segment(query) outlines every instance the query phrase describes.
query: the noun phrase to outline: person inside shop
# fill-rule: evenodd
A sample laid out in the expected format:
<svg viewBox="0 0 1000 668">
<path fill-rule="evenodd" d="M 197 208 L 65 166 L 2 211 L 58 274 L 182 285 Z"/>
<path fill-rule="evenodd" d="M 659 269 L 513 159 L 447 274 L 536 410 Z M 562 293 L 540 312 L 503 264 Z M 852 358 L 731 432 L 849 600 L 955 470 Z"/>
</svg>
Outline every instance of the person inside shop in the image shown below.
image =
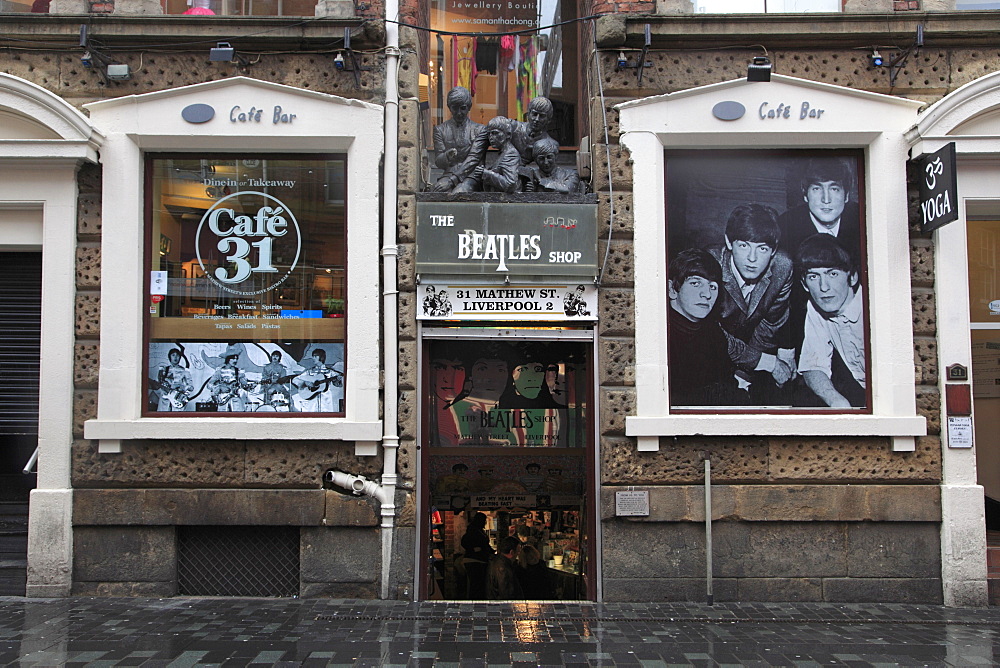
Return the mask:
<svg viewBox="0 0 1000 668">
<path fill-rule="evenodd" d="M 488 516 L 481 512 L 477 512 L 470 521 L 461 542 L 464 553 L 463 563 L 466 573 L 466 591 L 470 600 L 486 600 L 486 577 L 488 564 L 495 554 L 485 530 Z"/>
<path fill-rule="evenodd" d="M 829 234 L 816 234 L 802 242 L 796 255 L 796 266 L 803 286 L 809 295 L 801 353 L 798 368 L 808 389 L 826 406 L 836 408 L 864 407 L 866 403 L 866 365 L 864 323 L 864 300 L 857 271 L 848 252 Z"/>
<path fill-rule="evenodd" d="M 693 248 L 682 251 L 670 262 L 668 270 L 668 294 L 670 305 L 668 316 L 668 348 L 670 397 L 672 405 L 690 405 L 713 406 L 737 405 L 738 389 L 734 374 L 736 369 L 729 356 L 729 342 L 719 322 L 715 308 L 722 279 L 722 271 L 718 262 L 707 250 Z"/>
<path fill-rule="evenodd" d="M 159 367 L 157 374 L 157 379 L 159 395 L 157 406 L 157 411 L 183 411 L 190 398 L 194 388 L 190 372 L 180 364 L 182 356 L 181 350 L 177 348 L 171 348 L 168 353 L 168 363 Z"/>
<path fill-rule="evenodd" d="M 516 559 L 515 570 L 525 599 L 538 600 L 547 600 L 553 598 L 553 588 L 550 575 L 538 549 L 530 544 L 523 544 Z"/>
<path fill-rule="evenodd" d="M 463 180 L 456 174 L 468 156 L 472 144 L 484 126 L 468 118 L 473 104 L 471 92 L 463 87 L 455 87 L 448 92 L 446 100 L 452 118 L 435 126 L 432 133 L 435 152 L 435 165 L 444 171 L 432 189 L 437 192 L 446 192 Z"/>
<path fill-rule="evenodd" d="M 524 594 L 514 566 L 521 547 L 521 541 L 515 536 L 507 536 L 500 541 L 496 555 L 493 556 L 488 565 L 486 581 L 486 599 L 491 600 L 515 600 L 524 598 Z"/>
<path fill-rule="evenodd" d="M 721 265 L 723 279 L 716 309 L 722 327 L 728 338 L 730 358 L 737 368 L 738 383 L 749 388 L 752 403 L 766 405 L 790 402 L 784 387 L 793 376 L 795 367 L 794 350 L 786 343 L 789 302 L 793 280 L 793 264 L 789 256 L 778 248 L 780 233 L 774 209 L 760 204 L 748 203 L 735 207 L 727 220 L 723 245 L 710 246 L 708 250 Z"/>
</svg>

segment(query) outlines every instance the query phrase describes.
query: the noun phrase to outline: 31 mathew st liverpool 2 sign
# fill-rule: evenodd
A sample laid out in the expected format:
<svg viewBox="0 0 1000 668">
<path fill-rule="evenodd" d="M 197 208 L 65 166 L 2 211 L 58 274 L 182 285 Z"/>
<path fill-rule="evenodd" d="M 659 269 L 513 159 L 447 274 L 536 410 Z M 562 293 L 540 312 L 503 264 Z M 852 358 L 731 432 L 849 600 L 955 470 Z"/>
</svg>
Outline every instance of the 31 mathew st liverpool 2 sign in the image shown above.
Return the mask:
<svg viewBox="0 0 1000 668">
<path fill-rule="evenodd" d="M 510 276 L 572 276 L 593 278 L 598 271 L 596 239 L 596 208 L 593 204 L 559 203 L 421 202 L 417 202 L 417 272 L 428 274 Z"/>
</svg>

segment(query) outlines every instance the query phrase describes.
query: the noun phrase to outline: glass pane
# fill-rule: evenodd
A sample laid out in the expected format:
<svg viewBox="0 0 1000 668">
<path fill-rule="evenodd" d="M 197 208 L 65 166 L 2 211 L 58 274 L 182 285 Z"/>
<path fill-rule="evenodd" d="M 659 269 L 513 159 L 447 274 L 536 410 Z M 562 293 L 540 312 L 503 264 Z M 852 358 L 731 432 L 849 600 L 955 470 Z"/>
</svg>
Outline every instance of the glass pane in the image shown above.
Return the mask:
<svg viewBox="0 0 1000 668">
<path fill-rule="evenodd" d="M 967 220 L 967 238 L 969 273 L 970 319 L 973 323 L 983 323 L 1000 324 L 1000 220 Z"/>
<path fill-rule="evenodd" d="M 149 412 L 201 411 L 341 413 L 344 394 L 345 235 L 344 187 L 347 162 L 341 157 L 290 160 L 250 156 L 215 158 L 151 158 L 149 277 L 148 362 Z"/>
</svg>

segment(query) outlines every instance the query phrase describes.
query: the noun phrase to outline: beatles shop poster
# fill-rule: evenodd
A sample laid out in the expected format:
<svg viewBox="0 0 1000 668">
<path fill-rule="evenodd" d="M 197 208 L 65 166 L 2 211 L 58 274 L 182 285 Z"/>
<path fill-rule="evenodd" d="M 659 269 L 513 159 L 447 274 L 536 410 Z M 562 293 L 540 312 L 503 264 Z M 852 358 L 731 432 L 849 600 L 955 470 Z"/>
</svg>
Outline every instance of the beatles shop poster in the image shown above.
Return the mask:
<svg viewBox="0 0 1000 668">
<path fill-rule="evenodd" d="M 545 342 L 478 340 L 432 340 L 427 342 L 427 437 L 429 446 L 581 448 L 585 446 L 587 430 L 587 392 L 590 369 L 585 345 L 577 342 Z"/>
</svg>

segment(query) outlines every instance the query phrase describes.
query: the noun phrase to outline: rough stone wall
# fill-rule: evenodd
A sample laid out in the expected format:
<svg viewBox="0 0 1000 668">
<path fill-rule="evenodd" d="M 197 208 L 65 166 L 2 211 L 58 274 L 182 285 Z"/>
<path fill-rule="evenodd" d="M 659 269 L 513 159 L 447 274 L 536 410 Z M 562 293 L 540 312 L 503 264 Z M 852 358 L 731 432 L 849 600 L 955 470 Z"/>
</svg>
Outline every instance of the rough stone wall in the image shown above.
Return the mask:
<svg viewBox="0 0 1000 668">
<path fill-rule="evenodd" d="M 384 85 L 384 58 L 369 54 L 358 53 L 361 66 L 371 69 L 360 72 L 360 87 L 350 72 L 336 72 L 331 55 L 310 53 L 266 53 L 240 52 L 253 63 L 245 69 L 231 63 L 215 63 L 208 61 L 207 46 L 203 53 L 115 51 L 116 61 L 131 65 L 133 75 L 131 80 L 104 84 L 96 72 L 83 67 L 78 54 L 64 51 L 12 51 L 0 60 L 0 71 L 29 80 L 59 95 L 72 105 L 79 106 L 97 100 L 151 92 L 242 75 L 329 94 L 381 103 Z"/>
</svg>

